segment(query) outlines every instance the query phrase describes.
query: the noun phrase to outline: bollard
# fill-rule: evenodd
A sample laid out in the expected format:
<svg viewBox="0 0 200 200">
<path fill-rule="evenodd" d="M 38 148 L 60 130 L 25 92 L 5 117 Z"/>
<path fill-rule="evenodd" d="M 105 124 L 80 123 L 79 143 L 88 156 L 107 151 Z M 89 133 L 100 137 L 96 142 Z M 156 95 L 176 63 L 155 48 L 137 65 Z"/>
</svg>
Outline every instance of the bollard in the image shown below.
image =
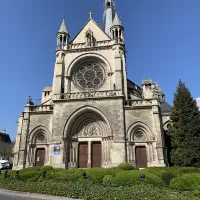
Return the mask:
<svg viewBox="0 0 200 200">
<path fill-rule="evenodd" d="M 14 179 L 15 178 L 16 179 L 17 178 L 18 180 L 19 176 L 19 171 L 18 169 L 15 173 Z"/>
<path fill-rule="evenodd" d="M 6 169 L 4 172 L 4 178 L 7 178 L 8 174 L 8 171 Z"/>
<path fill-rule="evenodd" d="M 46 176 L 46 170 L 44 169 L 42 173 L 42 177 L 45 178 Z"/>
<path fill-rule="evenodd" d="M 140 177 L 140 181 L 143 182 L 145 178 L 145 174 L 141 174 Z"/>
<path fill-rule="evenodd" d="M 81 173 L 82 178 L 86 179 L 86 174 L 87 176 L 86 172 L 82 172 L 82 175 Z"/>
</svg>

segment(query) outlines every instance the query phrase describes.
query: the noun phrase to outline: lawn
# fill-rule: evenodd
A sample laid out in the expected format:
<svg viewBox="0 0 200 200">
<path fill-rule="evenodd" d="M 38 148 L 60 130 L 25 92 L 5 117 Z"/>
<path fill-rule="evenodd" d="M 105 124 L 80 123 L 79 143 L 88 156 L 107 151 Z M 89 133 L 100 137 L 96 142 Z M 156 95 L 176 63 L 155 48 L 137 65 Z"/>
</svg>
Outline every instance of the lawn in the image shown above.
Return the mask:
<svg viewBox="0 0 200 200">
<path fill-rule="evenodd" d="M 148 168 L 143 170 L 139 170 L 127 164 L 123 164 L 118 167 L 109 169 L 97 168 L 84 170 L 80 169 L 73 170 L 55 169 L 49 166 L 41 168 L 30 168 L 24 169 L 19 172 L 19 177 L 17 176 L 15 171 L 9 171 L 5 179 L 3 171 L 0 176 L 0 188 L 20 191 L 55 195 L 92 200 L 128 200 L 132 199 L 143 200 L 200 200 L 200 168 L 183 168 L 179 167 L 165 168 Z M 40 176 L 45 169 L 46 173 L 46 177 Z"/>
</svg>

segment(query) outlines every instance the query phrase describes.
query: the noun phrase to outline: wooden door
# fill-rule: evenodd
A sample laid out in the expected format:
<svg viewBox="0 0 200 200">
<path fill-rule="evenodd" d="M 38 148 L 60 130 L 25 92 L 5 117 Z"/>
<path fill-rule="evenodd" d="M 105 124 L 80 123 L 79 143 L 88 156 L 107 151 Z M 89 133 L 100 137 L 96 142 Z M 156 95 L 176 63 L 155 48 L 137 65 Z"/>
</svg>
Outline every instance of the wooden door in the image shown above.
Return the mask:
<svg viewBox="0 0 200 200">
<path fill-rule="evenodd" d="M 88 166 L 88 143 L 79 143 L 79 155 L 78 153 L 79 157 L 79 162 L 78 164 L 79 168 L 87 168 Z"/>
<path fill-rule="evenodd" d="M 44 148 L 40 149 L 37 149 L 36 152 L 36 162 L 35 160 L 36 166 L 44 166 L 45 162 L 45 152 L 46 152 Z"/>
<path fill-rule="evenodd" d="M 136 164 L 137 168 L 146 168 L 147 166 L 147 160 L 146 147 L 144 146 L 138 146 L 135 151 L 136 153 Z"/>
<path fill-rule="evenodd" d="M 102 149 L 101 148 L 101 142 L 92 142 L 92 152 L 91 150 L 92 155 L 91 156 L 92 168 L 99 167 L 101 167 L 102 157 L 102 152 L 101 154 Z"/>
</svg>

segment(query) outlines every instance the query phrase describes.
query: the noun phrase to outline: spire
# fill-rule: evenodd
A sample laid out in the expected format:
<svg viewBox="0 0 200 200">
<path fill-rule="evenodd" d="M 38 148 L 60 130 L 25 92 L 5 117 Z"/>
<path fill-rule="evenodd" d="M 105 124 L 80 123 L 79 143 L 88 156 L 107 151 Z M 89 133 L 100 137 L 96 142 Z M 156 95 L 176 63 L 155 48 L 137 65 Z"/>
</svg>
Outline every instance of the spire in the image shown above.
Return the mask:
<svg viewBox="0 0 200 200">
<path fill-rule="evenodd" d="M 68 33 L 66 25 L 65 18 L 63 18 L 61 26 L 60 25 L 59 33 Z"/>
<path fill-rule="evenodd" d="M 103 22 L 103 30 L 110 36 L 111 36 L 111 32 L 110 29 L 113 23 L 113 22 L 115 15 L 115 5 L 114 0 L 105 0 L 105 6 Z"/>
<path fill-rule="evenodd" d="M 115 12 L 115 18 L 114 18 L 112 26 L 122 26 L 121 21 L 118 16 L 118 14 L 119 13 Z"/>
</svg>

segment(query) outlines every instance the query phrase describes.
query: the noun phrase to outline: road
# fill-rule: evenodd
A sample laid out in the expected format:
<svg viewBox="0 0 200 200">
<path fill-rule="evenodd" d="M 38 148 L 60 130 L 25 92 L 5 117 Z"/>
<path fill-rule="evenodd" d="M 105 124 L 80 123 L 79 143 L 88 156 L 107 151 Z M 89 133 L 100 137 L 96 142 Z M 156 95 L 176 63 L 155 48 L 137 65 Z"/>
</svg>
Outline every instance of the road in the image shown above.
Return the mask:
<svg viewBox="0 0 200 200">
<path fill-rule="evenodd" d="M 4 190 L 0 189 L 0 200 L 74 200 L 76 199 L 72 199 L 63 197 L 59 197 L 47 195 L 35 194 L 15 192 L 14 191 Z M 81 199 L 77 199 L 75 200 L 79 200 Z"/>
<path fill-rule="evenodd" d="M 0 194 L 0 200 L 43 200 L 45 199 L 41 199 L 29 197 L 22 197 L 18 196 L 8 195 Z"/>
</svg>

